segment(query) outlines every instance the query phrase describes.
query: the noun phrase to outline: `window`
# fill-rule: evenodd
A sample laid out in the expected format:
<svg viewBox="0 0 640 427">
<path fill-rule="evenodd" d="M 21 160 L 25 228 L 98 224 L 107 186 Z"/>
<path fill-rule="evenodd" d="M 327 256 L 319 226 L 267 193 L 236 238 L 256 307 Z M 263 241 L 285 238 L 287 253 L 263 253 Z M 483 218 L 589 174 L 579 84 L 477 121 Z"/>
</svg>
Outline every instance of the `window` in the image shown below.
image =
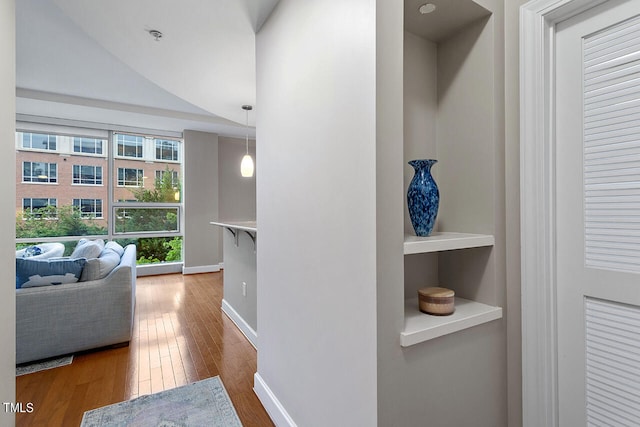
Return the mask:
<svg viewBox="0 0 640 427">
<path fill-rule="evenodd" d="M 131 132 L 118 133 L 99 129 L 75 128 L 38 124 L 37 128 L 21 130 L 15 133 L 16 164 L 18 176 L 16 182 L 16 245 L 36 244 L 48 239 L 58 239 L 70 248 L 82 236 L 100 236 L 105 239 L 117 239 L 124 244 L 137 243 L 139 264 L 153 264 L 180 261 L 182 244 L 181 213 L 182 142 L 177 135 L 145 136 Z"/>
<path fill-rule="evenodd" d="M 118 168 L 118 175 L 117 186 L 126 186 L 139 187 L 143 186 L 143 169 L 127 168 Z"/>
<path fill-rule="evenodd" d="M 57 148 L 57 135 L 52 135 L 33 133 L 22 133 L 22 147 L 32 149 L 48 150 L 55 151 Z"/>
<path fill-rule="evenodd" d="M 179 213 L 180 207 L 174 207 L 121 207 L 115 208 L 115 234 L 138 233 L 169 233 L 179 232 Z"/>
<path fill-rule="evenodd" d="M 57 199 L 53 198 L 23 198 L 23 210 L 25 214 L 30 215 L 36 218 L 56 218 L 57 216 L 56 210 L 57 206 Z"/>
<path fill-rule="evenodd" d="M 53 163 L 37 162 L 23 162 L 23 182 L 40 183 L 57 183 L 57 164 Z"/>
<path fill-rule="evenodd" d="M 102 199 L 73 199 L 73 206 L 80 209 L 81 217 L 86 218 L 102 218 L 103 216 Z"/>
<path fill-rule="evenodd" d="M 171 186 L 177 188 L 180 184 L 179 175 L 178 171 L 168 170 L 156 170 L 155 173 L 155 178 L 156 182 L 162 181 L 166 173 L 170 173 L 171 179 Z"/>
<path fill-rule="evenodd" d="M 156 160 L 178 161 L 178 152 L 179 142 L 173 140 L 155 139 L 155 148 L 156 152 L 155 156 Z"/>
<path fill-rule="evenodd" d="M 104 140 L 94 138 L 74 137 L 73 140 L 73 151 L 76 153 L 101 154 L 103 153 Z"/>
<path fill-rule="evenodd" d="M 117 151 L 117 155 L 124 157 L 143 158 L 143 148 L 144 138 L 140 136 L 121 134 L 116 134 Z"/>
<path fill-rule="evenodd" d="M 73 165 L 72 180 L 73 184 L 99 185 L 103 185 L 102 170 L 102 166 Z"/>
</svg>

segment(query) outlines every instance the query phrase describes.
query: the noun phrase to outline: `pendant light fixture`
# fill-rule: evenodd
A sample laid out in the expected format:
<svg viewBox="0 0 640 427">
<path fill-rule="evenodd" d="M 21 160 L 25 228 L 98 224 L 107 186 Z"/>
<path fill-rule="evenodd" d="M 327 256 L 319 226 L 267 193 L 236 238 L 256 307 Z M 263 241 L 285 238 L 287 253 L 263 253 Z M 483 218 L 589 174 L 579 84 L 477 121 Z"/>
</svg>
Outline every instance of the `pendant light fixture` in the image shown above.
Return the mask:
<svg viewBox="0 0 640 427">
<path fill-rule="evenodd" d="M 252 110 L 252 105 L 243 105 L 242 109 L 246 111 L 246 153 L 243 157 L 241 163 L 241 173 L 242 177 L 252 177 L 254 173 L 254 163 L 252 157 L 249 155 L 248 146 L 249 137 L 248 132 L 249 132 L 248 127 L 248 115 L 250 110 Z"/>
</svg>

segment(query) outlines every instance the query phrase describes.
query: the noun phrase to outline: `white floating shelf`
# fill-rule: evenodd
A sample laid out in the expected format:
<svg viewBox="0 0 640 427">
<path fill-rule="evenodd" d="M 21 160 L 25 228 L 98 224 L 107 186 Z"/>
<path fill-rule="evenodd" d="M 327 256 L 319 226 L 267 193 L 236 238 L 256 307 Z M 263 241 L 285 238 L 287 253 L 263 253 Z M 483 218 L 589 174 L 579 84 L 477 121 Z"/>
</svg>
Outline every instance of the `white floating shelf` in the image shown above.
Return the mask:
<svg viewBox="0 0 640 427">
<path fill-rule="evenodd" d="M 453 314 L 446 316 L 434 316 L 420 312 L 418 306 L 418 297 L 405 300 L 405 324 L 404 331 L 401 332 L 400 343 L 402 347 L 408 347 L 419 343 L 485 323 L 502 318 L 502 308 L 488 305 L 457 297 L 455 299 L 455 310 Z"/>
<path fill-rule="evenodd" d="M 493 246 L 495 242 L 494 235 L 475 234 L 448 232 L 435 232 L 427 237 L 420 237 L 413 235 L 405 235 L 404 244 L 404 255 L 443 251 L 478 247 Z"/>
</svg>

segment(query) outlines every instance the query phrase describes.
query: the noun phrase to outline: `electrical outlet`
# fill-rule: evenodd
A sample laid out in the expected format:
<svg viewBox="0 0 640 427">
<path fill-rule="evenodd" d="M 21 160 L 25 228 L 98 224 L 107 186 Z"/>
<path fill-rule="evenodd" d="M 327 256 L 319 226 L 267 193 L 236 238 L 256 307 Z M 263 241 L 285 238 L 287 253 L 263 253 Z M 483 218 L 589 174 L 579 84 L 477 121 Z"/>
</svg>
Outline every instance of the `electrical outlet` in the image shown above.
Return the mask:
<svg viewBox="0 0 640 427">
<path fill-rule="evenodd" d="M 247 285 L 246 282 L 242 282 L 242 293 L 243 297 L 246 297 L 247 291 L 246 293 L 247 289 Z"/>
</svg>

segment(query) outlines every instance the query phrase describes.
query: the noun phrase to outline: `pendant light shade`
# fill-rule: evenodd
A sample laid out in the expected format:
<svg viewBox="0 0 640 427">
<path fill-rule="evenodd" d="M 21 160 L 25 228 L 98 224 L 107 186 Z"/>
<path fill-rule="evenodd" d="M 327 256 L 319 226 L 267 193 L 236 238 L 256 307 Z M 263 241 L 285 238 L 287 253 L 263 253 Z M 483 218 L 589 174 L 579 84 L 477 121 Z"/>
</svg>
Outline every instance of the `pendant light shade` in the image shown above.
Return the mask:
<svg viewBox="0 0 640 427">
<path fill-rule="evenodd" d="M 253 109 L 251 105 L 243 105 L 242 109 L 246 111 L 246 153 L 243 157 L 241 163 L 241 177 L 252 177 L 254 173 L 254 163 L 252 158 L 249 154 L 248 147 L 248 141 L 249 137 L 248 132 L 248 112 Z"/>
<path fill-rule="evenodd" d="M 254 173 L 254 165 L 252 157 L 248 154 L 245 154 L 242 159 L 241 164 L 241 173 L 242 177 L 252 177 Z"/>
</svg>

